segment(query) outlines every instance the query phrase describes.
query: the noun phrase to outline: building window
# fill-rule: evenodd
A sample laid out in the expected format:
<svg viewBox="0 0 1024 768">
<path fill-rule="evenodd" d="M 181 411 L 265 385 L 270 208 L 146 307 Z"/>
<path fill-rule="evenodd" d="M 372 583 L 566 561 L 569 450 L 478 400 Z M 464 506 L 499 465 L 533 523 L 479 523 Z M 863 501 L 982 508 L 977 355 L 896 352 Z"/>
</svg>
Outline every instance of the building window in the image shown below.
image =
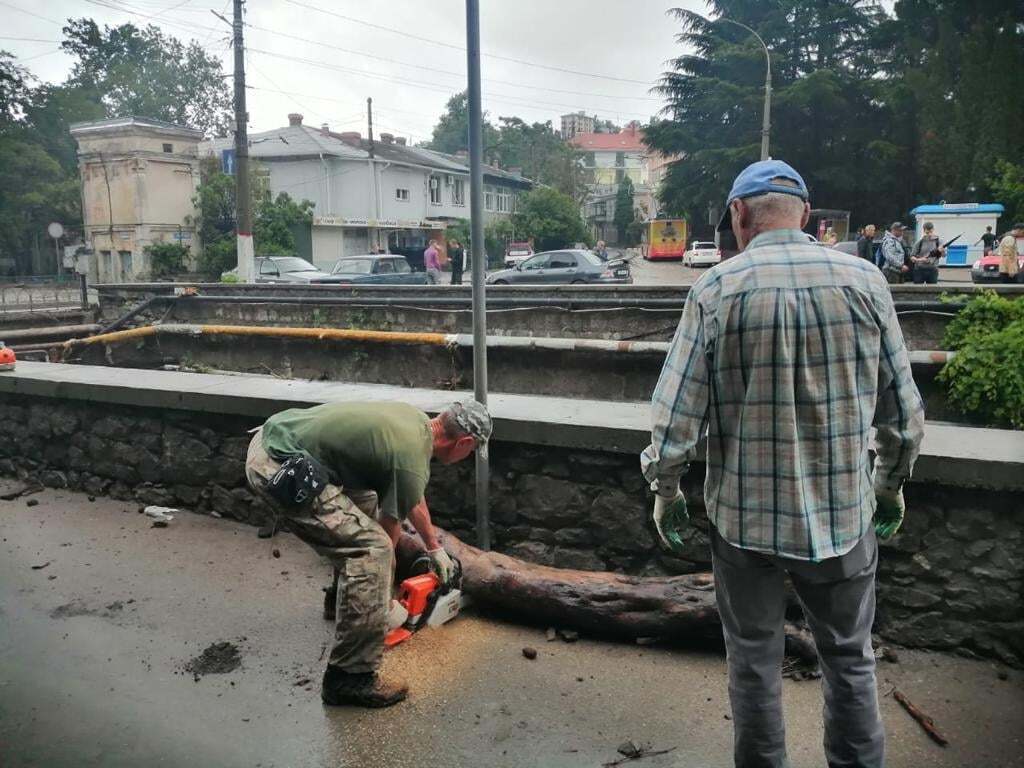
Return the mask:
<svg viewBox="0 0 1024 768">
<path fill-rule="evenodd" d="M 164 143 L 162 146 L 162 149 L 164 153 L 171 153 L 173 152 L 173 148 L 172 144 L 168 143 Z"/>
<path fill-rule="evenodd" d="M 500 213 L 511 213 L 511 195 L 509 190 L 505 188 L 499 188 L 496 195 L 497 203 L 496 211 Z"/>
<path fill-rule="evenodd" d="M 408 202 L 409 200 L 409 189 L 405 188 L 396 188 L 396 200 Z"/>
<path fill-rule="evenodd" d="M 459 206 L 465 206 L 465 183 L 463 179 L 454 179 L 452 187 L 452 204 Z"/>
<path fill-rule="evenodd" d="M 428 178 L 429 193 L 430 203 L 433 205 L 441 205 L 441 194 L 442 180 L 439 176 L 431 175 Z"/>
<path fill-rule="evenodd" d="M 494 209 L 495 200 L 494 187 L 490 185 L 484 185 L 484 205 L 486 211 L 493 211 Z"/>
</svg>

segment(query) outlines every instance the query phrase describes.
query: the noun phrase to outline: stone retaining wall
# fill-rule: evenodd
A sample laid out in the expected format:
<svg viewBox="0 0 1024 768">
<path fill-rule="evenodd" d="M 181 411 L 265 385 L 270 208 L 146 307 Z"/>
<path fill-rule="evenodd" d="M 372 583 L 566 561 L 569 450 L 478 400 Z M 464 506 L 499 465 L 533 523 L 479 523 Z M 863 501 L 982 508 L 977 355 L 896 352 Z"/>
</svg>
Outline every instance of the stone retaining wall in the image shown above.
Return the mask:
<svg viewBox="0 0 1024 768">
<path fill-rule="evenodd" d="M 243 466 L 252 420 L 239 417 L 66 401 L 18 395 L 0 397 L 6 425 L 0 444 L 0 474 L 31 476 L 49 486 L 64 487 L 136 502 L 180 506 L 201 513 L 216 514 L 252 524 L 262 522 L 264 512 L 244 484 Z M 911 484 L 906 493 L 909 512 L 903 532 L 881 548 L 878 630 L 884 637 L 907 645 L 974 652 L 1016 664 L 1024 661 L 1024 542 L 1021 535 L 1019 496 L 1011 493 Z M 650 500 L 639 473 L 637 456 L 602 451 L 578 451 L 496 442 L 491 447 L 494 548 L 531 561 L 564 567 L 649 575 L 705 570 L 709 564 L 705 520 L 701 514 L 700 465 L 691 471 L 688 493 L 696 525 L 688 532 L 686 559 L 666 556 L 657 548 L 649 517 Z M 436 469 L 428 494 L 436 522 L 471 541 L 473 522 L 472 462 Z"/>
</svg>

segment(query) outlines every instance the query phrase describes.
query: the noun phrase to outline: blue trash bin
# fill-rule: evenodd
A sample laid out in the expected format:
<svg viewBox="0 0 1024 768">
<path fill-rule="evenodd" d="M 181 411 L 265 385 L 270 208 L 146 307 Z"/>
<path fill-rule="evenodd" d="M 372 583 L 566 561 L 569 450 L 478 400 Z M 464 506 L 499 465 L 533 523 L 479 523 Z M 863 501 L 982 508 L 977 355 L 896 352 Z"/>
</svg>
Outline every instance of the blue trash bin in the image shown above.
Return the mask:
<svg viewBox="0 0 1024 768">
<path fill-rule="evenodd" d="M 968 246 L 964 245 L 951 245 L 946 250 L 945 262 L 946 266 L 967 266 L 967 258 Z"/>
</svg>

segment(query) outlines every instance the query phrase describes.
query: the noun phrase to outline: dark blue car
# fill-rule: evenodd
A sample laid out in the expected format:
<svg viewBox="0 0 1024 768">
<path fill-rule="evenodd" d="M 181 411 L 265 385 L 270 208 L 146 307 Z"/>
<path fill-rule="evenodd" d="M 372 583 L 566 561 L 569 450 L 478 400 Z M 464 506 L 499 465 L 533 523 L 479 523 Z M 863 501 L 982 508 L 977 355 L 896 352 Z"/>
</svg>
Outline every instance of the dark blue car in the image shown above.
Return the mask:
<svg viewBox="0 0 1024 768">
<path fill-rule="evenodd" d="M 310 281 L 317 284 L 397 284 L 424 285 L 428 283 L 428 276 L 423 272 L 413 272 L 409 264 L 403 256 L 391 254 L 368 254 L 343 257 L 336 262 L 329 276 Z"/>
</svg>

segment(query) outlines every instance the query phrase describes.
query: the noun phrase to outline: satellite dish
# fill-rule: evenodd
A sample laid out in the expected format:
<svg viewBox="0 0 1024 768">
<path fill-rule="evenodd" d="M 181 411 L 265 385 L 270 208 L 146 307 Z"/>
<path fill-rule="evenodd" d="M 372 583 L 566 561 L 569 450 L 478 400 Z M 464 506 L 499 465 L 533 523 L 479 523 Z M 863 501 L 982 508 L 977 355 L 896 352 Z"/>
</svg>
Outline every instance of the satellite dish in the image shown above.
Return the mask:
<svg viewBox="0 0 1024 768">
<path fill-rule="evenodd" d="M 48 225 L 47 231 L 50 238 L 58 239 L 62 237 L 64 233 L 64 228 L 59 222 L 53 222 Z"/>
</svg>

